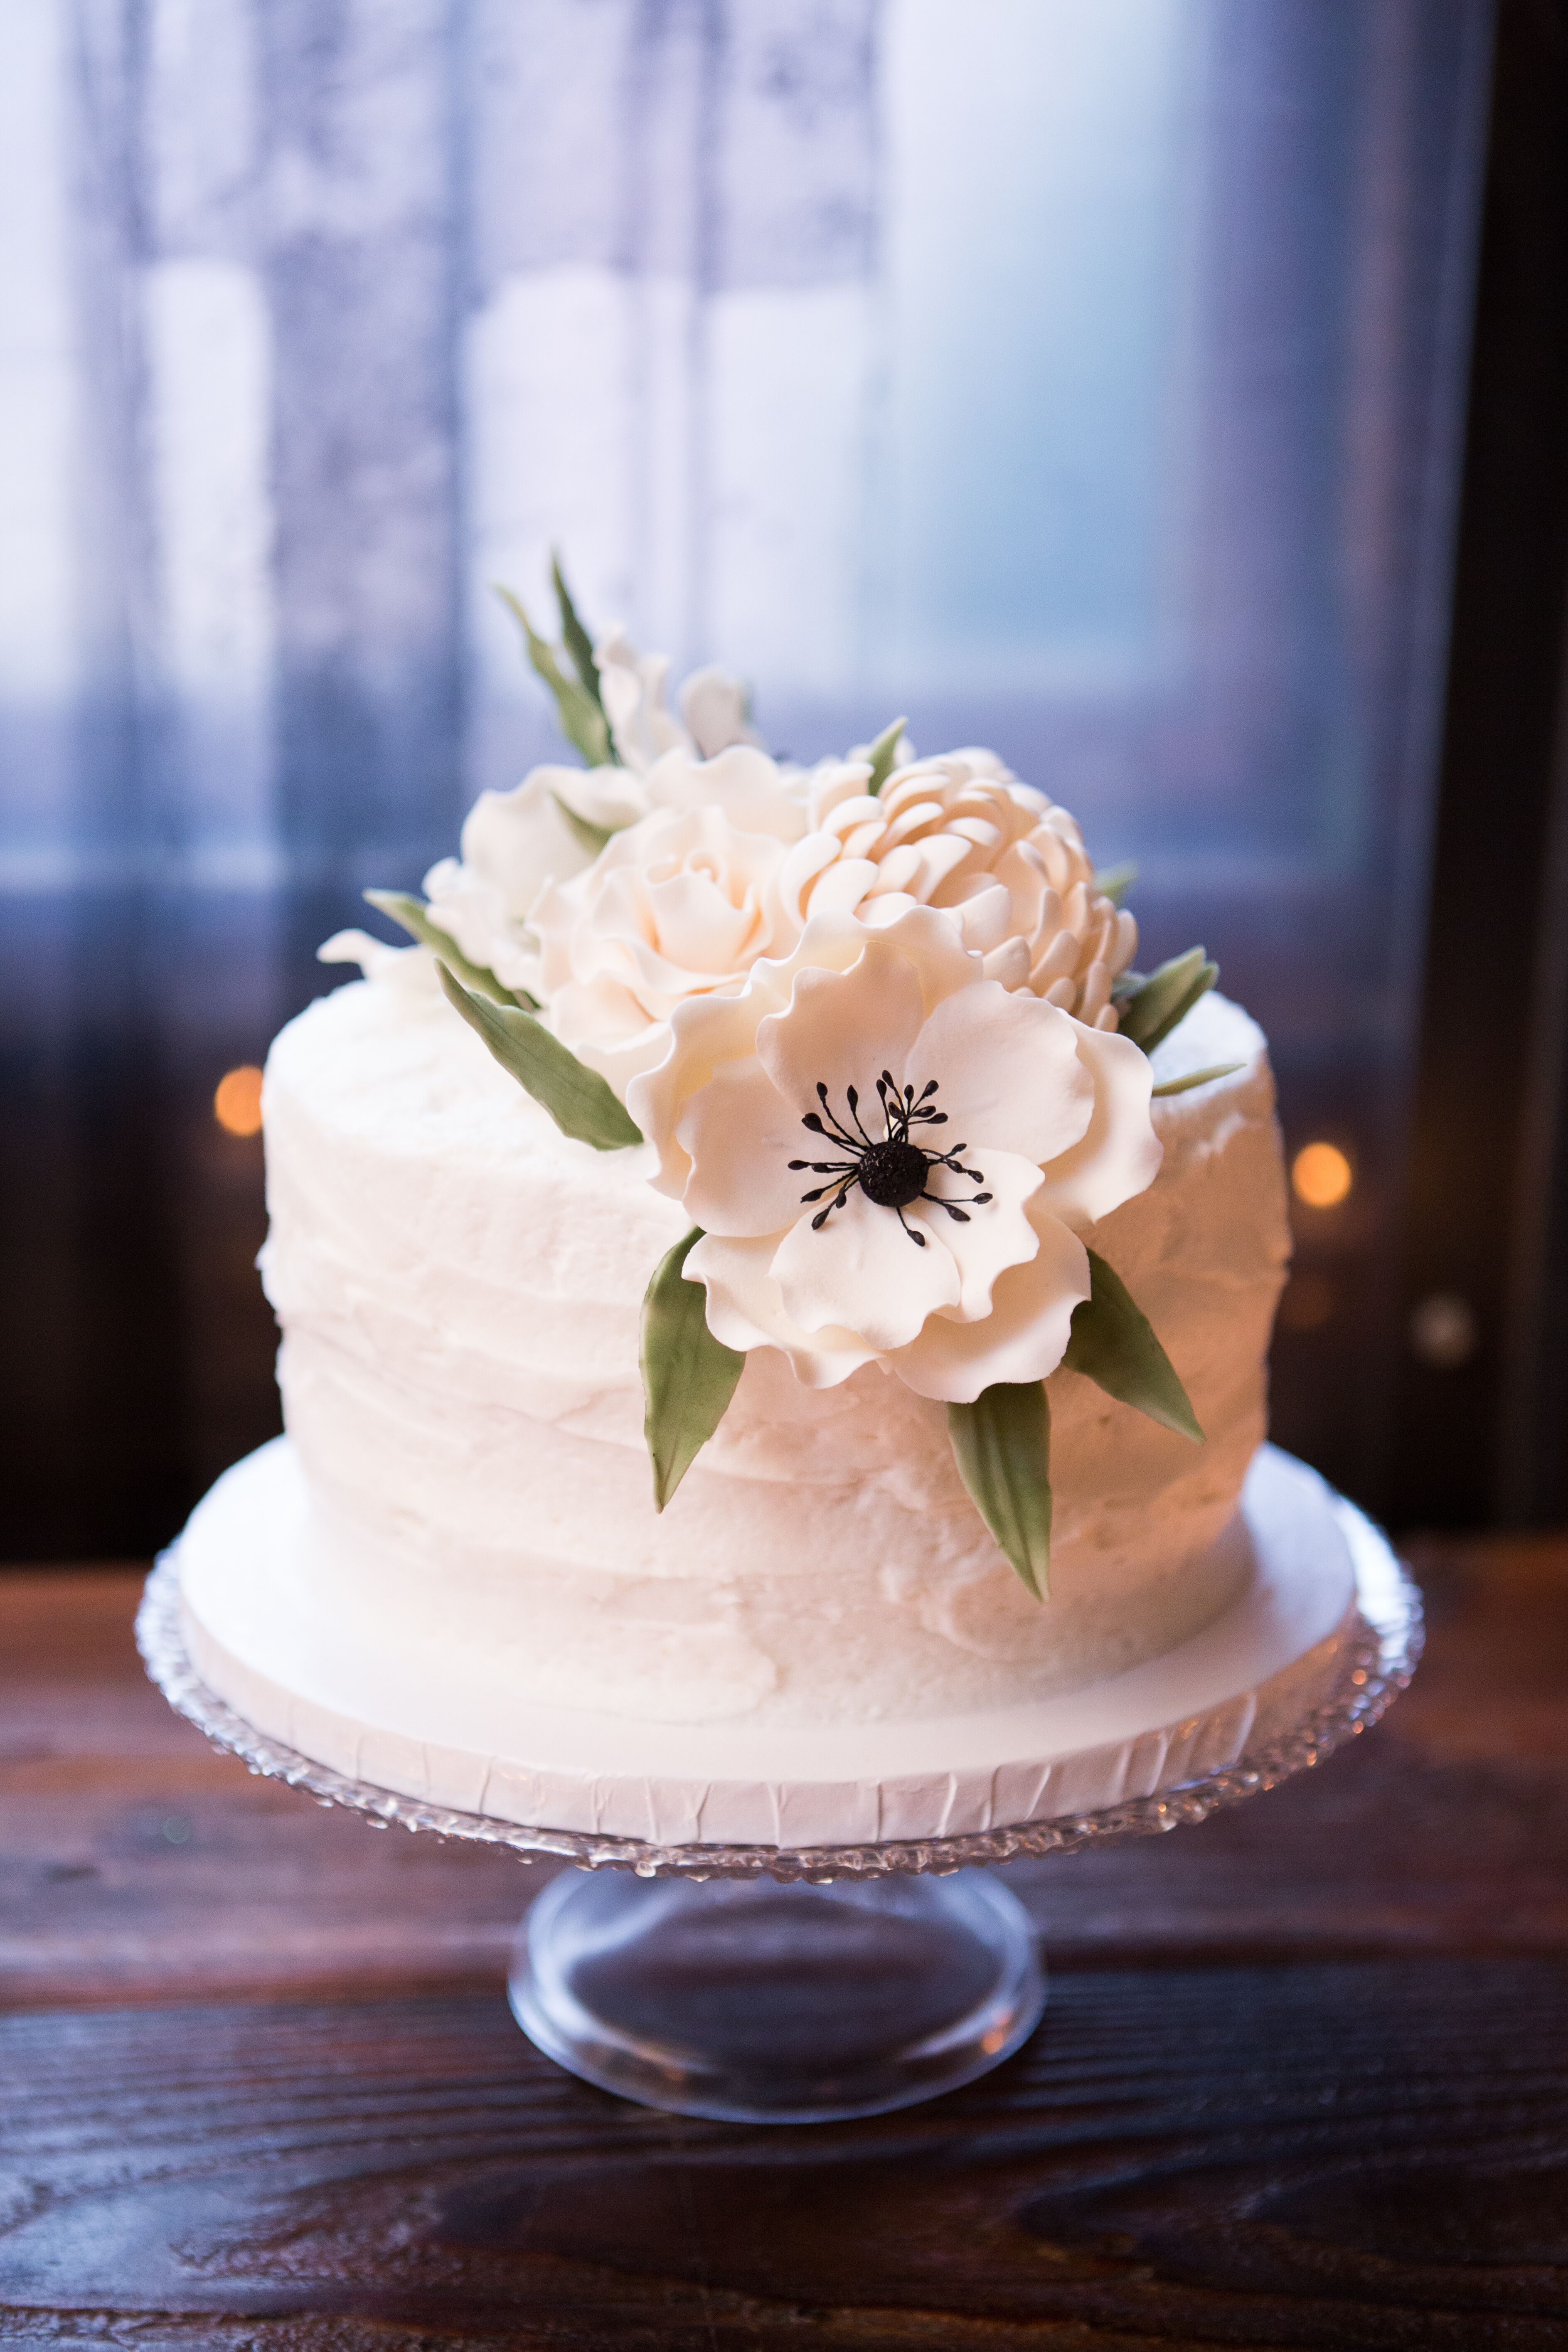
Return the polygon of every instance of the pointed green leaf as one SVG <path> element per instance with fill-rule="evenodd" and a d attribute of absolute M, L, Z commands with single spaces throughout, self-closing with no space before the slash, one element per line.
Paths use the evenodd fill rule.
<path fill-rule="evenodd" d="M 437 965 L 441 984 L 450 1002 L 479 1035 L 496 1059 L 552 1117 L 563 1133 L 605 1151 L 640 1143 L 643 1136 L 601 1075 L 589 1069 L 532 1014 L 495 1004 L 463 986 L 444 962 Z"/>
<path fill-rule="evenodd" d="M 1157 1098 L 1179 1095 L 1215 1079 L 1233 1074 L 1245 1066 L 1240 1062 L 1226 1065 L 1213 1066 L 1154 1085 L 1152 1095 Z"/>
<path fill-rule="evenodd" d="M 707 1324 L 705 1287 L 683 1276 L 687 1257 L 702 1233 L 695 1227 L 658 1264 L 646 1293 L 642 1309 L 639 1356 L 645 1395 L 645 1433 L 653 1473 L 656 1510 L 662 1512 L 699 1451 L 716 1431 L 735 1391 L 746 1358 L 717 1339 Z"/>
<path fill-rule="evenodd" d="M 583 687 L 562 670 L 553 648 L 534 631 L 522 606 L 510 590 L 498 585 L 496 592 L 514 614 L 524 633 L 529 658 L 533 669 L 554 695 L 561 729 L 590 766 L 615 764 L 608 727 L 603 710 Z"/>
<path fill-rule="evenodd" d="M 502 1005 L 537 1009 L 537 1001 L 526 991 L 514 992 L 506 988 L 488 968 L 477 965 L 465 957 L 448 934 L 430 919 L 427 905 L 409 894 L 367 888 L 363 894 L 365 900 L 409 932 L 418 942 L 433 950 L 467 985 Z"/>
<path fill-rule="evenodd" d="M 1134 1407 L 1165 1427 L 1201 1444 L 1205 1438 L 1182 1383 L 1152 1328 L 1115 1271 L 1093 1249 L 1089 1251 L 1092 1297 L 1075 1310 L 1063 1365 L 1090 1379 L 1112 1398 Z"/>
<path fill-rule="evenodd" d="M 1044 1382 L 996 1383 L 983 1391 L 973 1403 L 949 1403 L 949 1435 L 963 1482 L 994 1538 L 1033 1597 L 1044 1601 L 1047 1591 L 1052 1514 L 1049 1461 L 1050 1415 Z"/>
<path fill-rule="evenodd" d="M 552 796 L 563 819 L 584 851 L 591 857 L 595 857 L 618 828 L 602 826 L 581 815 L 567 803 L 560 793 L 552 792 Z"/>
<path fill-rule="evenodd" d="M 897 751 L 908 720 L 901 716 L 888 726 L 869 747 L 868 755 L 871 766 L 871 773 L 866 787 L 867 794 L 872 797 L 879 796 L 895 766 Z"/>
<path fill-rule="evenodd" d="M 1146 975 L 1133 970 L 1125 970 L 1113 979 L 1110 990 L 1110 1001 L 1120 1006 L 1137 993 L 1146 983 Z"/>
<path fill-rule="evenodd" d="M 1139 870 L 1136 862 L 1125 861 L 1097 872 L 1094 877 L 1094 887 L 1097 893 L 1109 898 L 1120 908 L 1127 893 L 1135 884 Z"/>
<path fill-rule="evenodd" d="M 552 572 L 562 624 L 563 644 L 584 688 L 595 706 L 603 709 L 599 674 L 594 653 L 592 639 L 579 618 L 563 577 L 558 552 L 552 551 Z"/>
<path fill-rule="evenodd" d="M 1218 979 L 1218 966 L 1205 959 L 1204 949 L 1197 947 L 1163 964 L 1131 993 L 1120 1001 L 1120 1032 L 1151 1054 Z"/>

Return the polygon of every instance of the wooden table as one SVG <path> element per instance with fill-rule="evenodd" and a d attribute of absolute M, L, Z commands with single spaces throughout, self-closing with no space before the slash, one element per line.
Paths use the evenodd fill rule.
<path fill-rule="evenodd" d="M 1300 1782 L 1194 1829 L 1011 1870 L 1044 1931 L 1053 1979 L 1045 2024 L 1024 2053 L 971 2089 L 887 2119 L 773 2132 L 668 2117 L 622 2104 L 555 2070 L 518 2034 L 501 1996 L 504 1953 L 540 1870 L 324 1811 L 212 1752 L 142 1680 L 130 1636 L 138 1578 L 127 1570 L 0 1579 L 0 2344 L 441 2352 L 451 2347 L 854 2347 L 854 2351 L 1155 2347 L 1554 2347 L 1568 2336 L 1568 1541 L 1519 1540 L 1421 1551 L 1433 1622 L 1428 1664 L 1389 1722 Z"/>

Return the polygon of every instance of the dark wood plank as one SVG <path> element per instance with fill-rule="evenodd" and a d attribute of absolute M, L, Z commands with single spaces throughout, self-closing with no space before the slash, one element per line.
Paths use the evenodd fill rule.
<path fill-rule="evenodd" d="M 11 2105 L 0 2298 L 13 2314 L 107 2309 L 394 2323 L 571 2347 L 624 2342 L 769 2347 L 807 2339 L 861 2344 L 1040 2343 L 1071 2322 L 1099 2341 L 1348 2347 L 1561 2346 L 1568 2318 L 1568 2012 L 1558 1963 L 1417 1961 L 1064 1973 L 1029 2052 L 985 2083 L 903 2116 L 773 2133 L 677 2120 L 622 2105 L 561 2074 L 521 2041 L 497 1996 L 16 2015 L 0 2032 Z"/>
<path fill-rule="evenodd" d="M 1054 1978 L 1046 2024 L 1026 2053 L 984 2083 L 904 2116 L 770 2135 L 632 2109 L 559 2074 L 518 2035 L 499 1990 L 505 1951 L 533 1874 L 513 1862 L 324 1812 L 209 1751 L 142 1680 L 129 1639 L 137 1578 L 124 1571 L 0 1580 L 0 2347 L 89 2343 L 312 2352 L 496 2343 L 523 2347 L 1555 2347 L 1568 2342 L 1568 1543 L 1528 1540 L 1423 1550 L 1434 1620 L 1428 1663 L 1389 1723 L 1295 1785 L 1188 1832 L 1025 1866 L 1011 1874 L 1043 1925 Z"/>

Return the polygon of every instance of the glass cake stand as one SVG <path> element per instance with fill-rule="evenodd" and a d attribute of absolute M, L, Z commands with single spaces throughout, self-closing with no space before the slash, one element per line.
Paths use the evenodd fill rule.
<path fill-rule="evenodd" d="M 1279 1784 L 1373 1723 L 1409 1680 L 1421 1652 L 1418 1592 L 1380 1533 L 1342 1501 L 1340 1510 L 1355 1524 L 1356 1605 L 1321 1702 L 1284 1734 L 1221 1769 L 1105 1809 L 966 1835 L 832 1847 L 647 1843 L 635 1839 L 566 1832 L 443 1808 L 345 1776 L 266 1735 L 203 1683 L 185 1647 L 174 1553 L 163 1553 L 148 1579 L 136 1633 L 148 1673 L 174 1708 L 251 1769 L 378 1822 L 575 1864 L 543 1890 L 520 1927 L 509 1977 L 510 2005 L 524 2032 L 553 2060 L 599 2086 L 658 2108 L 742 2122 L 799 2123 L 869 2115 L 913 2104 L 975 2078 L 1009 2056 L 1035 2028 L 1045 2003 L 1044 1975 L 1028 1916 L 1016 1896 L 981 1865 L 1073 1850 L 1102 1838 L 1163 1832 Z"/>

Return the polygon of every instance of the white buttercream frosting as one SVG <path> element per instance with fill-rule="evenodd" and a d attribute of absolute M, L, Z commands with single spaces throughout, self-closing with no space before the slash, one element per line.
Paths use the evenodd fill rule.
<path fill-rule="evenodd" d="M 287 1422 L 313 1508 L 310 1576 L 341 1619 L 374 1624 L 380 1651 L 533 1704 L 675 1725 L 838 1726 L 1005 1707 L 1106 1681 L 1188 1640 L 1234 1597 L 1245 1556 L 1223 1538 L 1265 1423 L 1264 1353 L 1288 1251 L 1282 1168 L 1264 1038 L 1238 1007 L 1208 996 L 1154 1055 L 1156 1078 L 1234 1061 L 1238 1073 L 1153 1105 L 1165 1158 L 1158 1178 L 1087 1235 L 1129 1285 L 1181 1373 L 1208 1442 L 1197 1449 L 1063 1370 L 1050 1377 L 1056 1517 L 1049 1601 L 1037 1604 L 996 1549 L 957 1478 L 942 1408 L 870 1363 L 834 1390 L 805 1389 L 771 1348 L 752 1352 L 727 1417 L 661 1517 L 653 1508 L 637 1363 L 637 1310 L 652 1268 L 689 1220 L 650 1185 L 652 1150 L 602 1153 L 563 1138 L 430 988 L 411 954 L 406 977 L 344 986 L 288 1025 L 269 1055 L 264 1098 L 271 1224 L 263 1273 L 285 1334 L 279 1366 Z"/>

